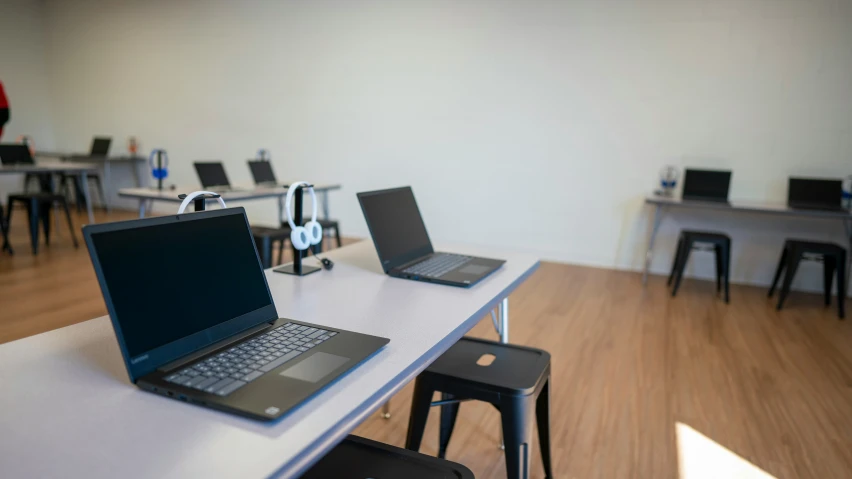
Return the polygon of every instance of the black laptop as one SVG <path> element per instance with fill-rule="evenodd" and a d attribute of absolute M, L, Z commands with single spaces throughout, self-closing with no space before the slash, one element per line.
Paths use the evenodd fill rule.
<path fill-rule="evenodd" d="M 277 181 L 270 161 L 264 160 L 248 160 L 248 164 L 254 181 L 257 186 L 266 187 L 285 187 L 288 185 L 280 185 Z"/>
<path fill-rule="evenodd" d="M 90 150 L 90 156 L 107 157 L 111 144 L 112 139 L 108 137 L 94 137 Z"/>
<path fill-rule="evenodd" d="M 506 261 L 458 254 L 435 252 L 433 248 L 414 196 L 410 186 L 392 189 L 360 193 L 357 195 L 380 260 L 385 273 L 391 276 L 407 279 L 465 287 L 475 284 L 503 265 Z"/>
<path fill-rule="evenodd" d="M 216 192 L 235 191 L 245 191 L 241 188 L 236 188 L 231 186 L 222 162 L 194 162 L 194 166 L 201 184 L 204 189 Z"/>
<path fill-rule="evenodd" d="M 728 203 L 728 198 L 732 171 L 685 169 L 684 184 L 682 194 L 683 200 L 704 201 L 709 202 Z"/>
<path fill-rule="evenodd" d="M 832 211 L 844 211 L 842 204 L 842 179 L 828 179 L 796 178 L 790 177 L 788 184 L 788 207 L 796 209 L 810 209 Z"/>
<path fill-rule="evenodd" d="M 13 144 L 0 144 L 0 164 L 5 165 L 31 165 L 35 163 L 28 146 L 24 144 L 17 143 Z"/>
<path fill-rule="evenodd" d="M 288 412 L 382 348 L 390 340 L 305 322 L 279 318 L 255 248 L 244 208 L 225 209 L 86 226 L 82 229 L 131 382 L 138 387 L 170 398 L 262 420 L 273 420 Z"/>

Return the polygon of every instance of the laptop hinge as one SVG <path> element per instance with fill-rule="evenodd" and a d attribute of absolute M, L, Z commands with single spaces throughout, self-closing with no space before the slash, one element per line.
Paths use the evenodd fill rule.
<path fill-rule="evenodd" d="M 167 372 L 181 367 L 216 350 L 234 343 L 240 342 L 245 338 L 258 332 L 268 328 L 278 320 L 275 320 L 250 328 L 224 340 L 218 342 L 160 367 L 156 370 L 163 372 Z"/>

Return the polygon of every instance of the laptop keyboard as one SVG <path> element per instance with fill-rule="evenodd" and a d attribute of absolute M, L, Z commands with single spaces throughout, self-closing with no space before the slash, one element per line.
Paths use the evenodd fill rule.
<path fill-rule="evenodd" d="M 164 379 L 171 383 L 222 396 L 226 396 L 268 372 L 291 360 L 336 335 L 337 332 L 291 323 L 287 323 L 274 329 L 205 359 L 168 376 Z"/>
<path fill-rule="evenodd" d="M 451 271 L 472 260 L 473 258 L 469 256 L 458 255 L 454 254 L 440 254 L 434 256 L 427 260 L 414 265 L 403 270 L 403 273 L 433 278 L 438 278 Z"/>

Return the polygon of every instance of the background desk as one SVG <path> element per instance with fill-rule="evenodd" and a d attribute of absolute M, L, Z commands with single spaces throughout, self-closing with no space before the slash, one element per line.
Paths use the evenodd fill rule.
<path fill-rule="evenodd" d="M 67 162 L 65 163 L 25 165 L 6 165 L 0 166 L 0 174 L 25 174 L 29 173 L 40 174 L 57 174 L 62 173 L 72 175 L 79 175 L 82 183 L 82 192 L 86 202 L 88 218 L 90 225 L 95 223 L 92 207 L 92 204 L 88 186 L 88 175 L 97 171 L 96 165 L 85 163 L 73 163 Z"/>
<path fill-rule="evenodd" d="M 78 153 L 44 152 L 37 152 L 36 157 L 54 158 L 58 158 L 62 161 L 68 161 L 92 163 L 102 167 L 103 171 L 103 185 L 106 201 L 105 207 L 109 211 L 111 206 L 110 201 L 113 185 L 111 173 L 111 168 L 113 164 L 129 164 L 134 178 L 134 186 L 139 187 L 146 186 L 147 182 L 143 183 L 143 178 L 147 178 L 147 158 L 139 156 L 94 156 Z"/>
<path fill-rule="evenodd" d="M 648 243 L 643 271 L 643 283 L 647 282 L 647 278 L 653 253 L 654 242 L 661 222 L 667 208 L 687 208 L 711 210 L 734 213 L 751 213 L 833 220 L 841 223 L 845 229 L 848 240 L 850 263 L 847 268 L 847 286 L 852 272 L 852 211 L 834 211 L 793 209 L 784 204 L 780 204 L 732 201 L 728 204 L 712 202 L 707 202 L 659 196 L 654 195 L 646 198 L 646 204 L 654 205 L 655 209 L 652 227 Z"/>
<path fill-rule="evenodd" d="M 391 338 L 384 349 L 278 422 L 266 424 L 198 407 L 144 392 L 129 383 L 109 320 L 105 317 L 9 343 L 0 345 L 0 431 L 0 477 L 39 477 L 134 478 L 295 477 L 329 450 L 455 342 L 537 269 L 536 257 L 489 248 L 439 244 L 441 250 L 507 259 L 505 266 L 469 290 L 392 278 L 383 274 L 373 245 L 366 241 L 328 252 L 336 268 L 301 278 L 267 271 L 267 278 L 280 316 Z"/>
<path fill-rule="evenodd" d="M 165 189 L 161 191 L 151 188 L 129 188 L 119 190 L 119 197 L 138 199 L 140 218 L 146 216 L 147 202 L 160 201 L 181 204 L 178 195 L 204 189 L 197 185 L 196 187 L 177 188 L 173 190 Z M 287 188 L 280 187 L 276 188 L 265 188 L 259 187 L 242 191 L 231 191 L 221 193 L 222 198 L 228 203 L 273 198 L 278 198 L 279 219 L 285 218 L 285 198 L 287 194 Z M 318 184 L 313 187 L 321 204 L 321 214 L 323 219 L 329 219 L 328 191 L 341 189 L 341 184 Z"/>

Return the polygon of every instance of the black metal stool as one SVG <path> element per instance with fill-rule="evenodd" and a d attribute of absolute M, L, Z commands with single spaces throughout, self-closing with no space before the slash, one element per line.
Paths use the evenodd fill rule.
<path fill-rule="evenodd" d="M 272 267 L 272 243 L 276 241 L 280 241 L 279 250 L 279 260 L 276 265 L 281 263 L 281 259 L 283 254 L 284 244 L 289 240 L 291 232 L 290 226 L 278 228 L 259 226 L 251 226 L 252 234 L 264 269 Z"/>
<path fill-rule="evenodd" d="M 787 239 L 785 243 L 768 296 L 771 298 L 783 273 L 784 279 L 779 295 L 777 309 L 780 310 L 790 291 L 790 287 L 800 262 L 804 259 L 822 260 L 824 267 L 824 291 L 825 305 L 830 307 L 833 277 L 836 270 L 838 297 L 838 313 L 841 320 L 845 318 L 846 275 L 847 253 L 844 248 L 833 243 L 826 243 Z"/>
<path fill-rule="evenodd" d="M 530 450 L 532 442 L 533 424 L 537 423 L 540 446 L 546 477 L 553 478 L 550 442 L 550 354 L 542 350 L 467 337 L 460 340 L 417 377 L 415 384 L 405 448 L 415 451 L 419 450 L 430 408 L 433 404 L 441 406 L 439 457 L 444 459 L 461 401 L 476 400 L 489 402 L 501 412 L 508 479 L 529 478 Z M 442 400 L 432 404 L 432 397 L 435 391 L 442 392 Z M 486 365 L 480 360 L 494 356 L 490 364 Z"/>
<path fill-rule="evenodd" d="M 0 249 L 0 252 L 7 251 L 11 254 L 15 254 L 9 242 L 8 233 L 8 226 L 6 222 L 6 215 L 4 214 L 2 205 L 0 205 L 0 234 L 2 234 L 2 238 L 3 242 L 2 245 L 2 249 Z"/>
<path fill-rule="evenodd" d="M 459 464 L 425 455 L 355 436 L 350 435 L 322 458 L 309 470 L 300 479 L 327 479 L 331 478 L 348 479 L 381 478 L 424 479 L 474 479 L 473 473 L 467 468 Z"/>
<path fill-rule="evenodd" d="M 6 216 L 6 224 L 11 225 L 11 218 L 14 202 L 20 202 L 25 204 L 28 213 L 32 250 L 35 256 L 38 252 L 39 220 L 43 224 L 45 236 L 45 244 L 49 246 L 50 232 L 50 211 L 55 203 L 59 203 L 63 208 L 68 222 L 71 238 L 75 248 L 79 247 L 74 231 L 74 227 L 66 199 L 63 195 L 48 193 L 25 193 L 25 194 L 8 195 L 8 210 Z"/>
<path fill-rule="evenodd" d="M 729 284 L 731 249 L 731 240 L 729 236 L 719 233 L 683 230 L 680 235 L 672 268 L 667 285 L 675 284 L 671 294 L 673 298 L 679 289 L 690 253 L 694 249 L 711 249 L 715 252 L 717 287 L 717 292 L 721 292 L 723 280 L 724 282 L 724 302 L 729 303 Z M 706 248 L 701 247 L 708 244 Z"/>

